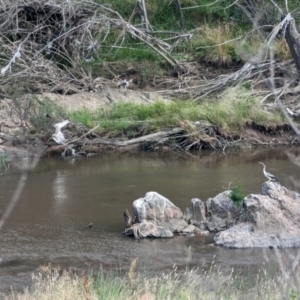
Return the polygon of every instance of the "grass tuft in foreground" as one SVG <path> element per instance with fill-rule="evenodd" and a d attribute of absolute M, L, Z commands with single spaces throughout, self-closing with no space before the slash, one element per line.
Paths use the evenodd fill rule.
<path fill-rule="evenodd" d="M 194 270 L 183 273 L 178 273 L 175 267 L 170 273 L 148 277 L 137 273 L 129 275 L 129 271 L 126 275 L 121 276 L 105 274 L 102 269 L 96 276 L 88 276 L 84 274 L 80 276 L 71 271 L 61 271 L 60 269 L 48 267 L 41 267 L 40 271 L 34 276 L 34 283 L 32 289 L 27 289 L 22 293 L 12 293 L 4 297 L 5 300 L 54 300 L 58 299 L 71 300 L 101 300 L 112 300 L 116 299 L 131 300 L 186 300 L 190 300 L 229 299 L 233 300 L 238 299 L 271 299 L 275 300 L 288 299 L 299 299 L 300 277 L 300 273 L 298 268 L 293 274 L 285 273 L 292 276 L 288 281 L 281 276 L 270 274 L 264 270 L 259 270 L 257 274 L 243 275 L 232 272 L 225 275 L 213 265 L 208 271 L 202 270 Z"/>

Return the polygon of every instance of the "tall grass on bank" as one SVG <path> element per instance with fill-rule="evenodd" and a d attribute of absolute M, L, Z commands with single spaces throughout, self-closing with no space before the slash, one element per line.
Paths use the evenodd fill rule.
<path fill-rule="evenodd" d="M 186 30 L 197 27 L 199 23 L 208 22 L 214 22 L 217 20 L 228 20 L 236 10 L 236 8 L 230 4 L 232 4 L 230 0 L 223 0 L 221 4 L 217 2 L 212 3 L 210 0 L 202 0 L 200 5 L 196 8 L 183 10 L 185 25 Z M 145 1 L 149 22 L 157 29 L 174 30 L 179 30 L 179 12 L 175 2 L 171 1 L 151 0 L 153 1 Z M 110 0 L 109 3 L 112 8 L 120 13 L 125 19 L 129 19 L 135 6 L 135 0 Z M 184 8 L 192 7 L 196 5 L 194 1 L 189 0 L 181 1 L 181 6 Z M 100 4 L 107 4 L 107 0 L 93 0 Z M 141 20 L 136 20 L 137 24 Z"/>
<path fill-rule="evenodd" d="M 150 104 L 139 104 L 128 102 L 120 102 L 106 109 L 92 112 L 85 109 L 75 112 L 69 113 L 69 118 L 73 121 L 78 121 L 89 127 L 99 124 L 101 128 L 110 131 L 127 129 L 129 126 L 147 127 L 152 130 L 158 130 L 168 127 L 181 126 L 183 122 L 194 122 L 199 121 L 216 125 L 222 130 L 227 131 L 240 132 L 247 121 L 253 121 L 262 125 L 272 125 L 282 123 L 283 119 L 280 114 L 275 112 L 271 114 L 264 111 L 259 104 L 257 99 L 251 97 L 245 89 L 230 89 L 223 98 L 217 101 L 212 99 L 199 104 L 193 101 L 156 101 Z"/>
<path fill-rule="evenodd" d="M 241 62 L 241 61 L 246 62 L 250 60 L 258 51 L 263 46 L 264 40 L 255 31 L 250 35 L 248 31 L 233 23 L 223 23 L 225 24 L 213 25 L 204 25 L 195 30 L 194 37 L 192 41 L 193 49 L 195 49 L 196 57 L 208 63 L 210 63 L 216 66 L 229 66 Z M 288 45 L 284 38 L 280 38 L 275 41 L 274 46 L 274 53 L 276 58 L 282 61 L 287 60 L 292 58 Z"/>
<path fill-rule="evenodd" d="M 235 44 L 234 39 L 242 33 L 235 30 L 233 24 L 229 23 L 224 24 L 220 24 L 216 26 L 205 25 L 197 29 L 193 42 L 194 47 L 197 49 L 197 57 L 206 62 L 218 66 L 226 66 L 230 65 L 235 62 L 239 62 L 241 59 L 237 54 L 235 50 Z"/>
<path fill-rule="evenodd" d="M 299 299 L 300 277 L 300 272 L 298 268 L 293 275 L 296 282 L 292 285 L 280 275 L 271 274 L 264 270 L 258 271 L 258 274 L 252 274 L 244 276 L 233 271 L 229 274 L 224 274 L 213 265 L 208 271 L 202 270 L 194 270 L 183 273 L 178 273 L 175 267 L 171 272 L 153 276 L 145 276 L 139 273 L 135 273 L 134 276 L 128 274 L 121 276 L 106 273 L 101 269 L 97 275 L 78 275 L 72 271 L 62 271 L 58 268 L 42 267 L 33 277 L 33 285 L 31 289 L 27 289 L 21 293 L 10 292 L 12 293 L 3 297 L 6 300 L 56 300 L 60 299 L 69 300 L 115 300 L 119 299 L 126 300 L 190 300 L 229 299 L 233 300 L 238 299 L 270 299 L 277 300 L 286 299 L 290 300 Z"/>

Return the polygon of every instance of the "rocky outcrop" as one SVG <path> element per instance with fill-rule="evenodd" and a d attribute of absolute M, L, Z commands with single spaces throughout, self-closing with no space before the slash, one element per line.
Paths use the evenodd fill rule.
<path fill-rule="evenodd" d="M 195 229 L 184 220 L 182 211 L 169 200 L 156 192 L 148 192 L 144 198 L 137 199 L 133 203 L 133 217 L 128 216 L 128 212 L 124 213 L 126 221 L 126 228 L 124 232 L 125 235 L 134 235 L 135 238 L 156 237 L 173 237 L 174 232 L 181 233 L 185 233 L 193 231 Z"/>
<path fill-rule="evenodd" d="M 187 234 L 195 232 L 208 234 L 208 231 L 215 233 L 227 229 L 234 224 L 241 210 L 235 206 L 233 202 L 229 197 L 230 191 L 226 191 L 213 198 L 211 198 L 204 202 L 197 198 L 191 199 L 192 209 L 192 213 L 187 207 L 185 214 L 169 200 L 156 192 L 148 192 L 143 198 L 133 201 L 133 216 L 132 218 L 127 210 L 124 214 L 126 224 L 125 235 L 134 236 L 135 238 L 158 237 L 173 237 L 174 233 Z"/>
<path fill-rule="evenodd" d="M 287 189 L 276 182 L 270 181 L 263 184 L 261 194 L 256 195 L 251 194 L 246 197 L 243 202 L 240 216 L 234 226 L 224 231 L 217 233 L 214 239 L 216 244 L 228 247 L 237 248 L 260 247 L 267 247 L 271 248 L 278 247 L 300 247 L 300 195 Z"/>
<path fill-rule="evenodd" d="M 173 237 L 174 233 L 186 234 L 196 232 L 201 233 L 210 231 L 216 233 L 214 239 L 217 245 L 234 248 L 265 247 L 273 248 L 276 247 L 300 247 L 300 195 L 283 187 L 278 182 L 268 181 L 263 184 L 261 194 L 249 194 L 243 201 L 241 207 L 236 207 L 229 196 L 232 191 L 226 191 L 204 202 L 199 199 L 195 198 L 191 200 L 193 211 L 187 209 L 184 215 L 180 209 L 174 205 L 171 201 L 155 192 L 148 192 L 145 197 L 134 201 L 133 206 L 133 217 L 130 216 L 128 212 L 124 213 L 126 221 L 126 228 L 123 234 L 132 235 L 136 238 L 155 237 Z"/>

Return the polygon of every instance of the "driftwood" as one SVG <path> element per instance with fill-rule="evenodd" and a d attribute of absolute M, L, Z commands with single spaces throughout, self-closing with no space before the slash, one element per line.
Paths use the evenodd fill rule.
<path fill-rule="evenodd" d="M 131 146 L 137 144 L 141 144 L 147 142 L 155 143 L 160 144 L 167 142 L 171 138 L 181 133 L 183 133 L 183 129 L 179 128 L 175 128 L 163 131 L 132 139 L 125 141 L 121 141 L 112 139 L 108 139 L 96 138 L 92 140 L 88 139 L 82 139 L 74 141 L 71 141 L 67 144 L 71 144 L 76 147 L 81 146 L 79 147 L 84 147 L 87 149 L 91 148 L 98 149 L 95 147 L 102 146 L 106 146 L 114 148 L 118 148 Z M 53 145 L 53 143 L 48 143 L 49 148 L 47 149 L 47 153 L 59 153 L 68 147 L 68 145 Z"/>

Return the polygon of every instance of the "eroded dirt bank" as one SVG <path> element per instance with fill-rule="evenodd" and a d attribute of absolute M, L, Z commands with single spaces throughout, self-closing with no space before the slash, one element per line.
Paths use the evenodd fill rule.
<path fill-rule="evenodd" d="M 245 123 L 242 131 L 238 133 L 222 130 L 215 125 L 204 122 L 191 122 L 187 120 L 177 127 L 168 127 L 151 133 L 141 125 L 133 124 L 118 137 L 111 138 L 107 131 L 98 132 L 96 127 L 89 128 L 79 123 L 71 122 L 61 130 L 67 140 L 60 146 L 52 137 L 55 131 L 54 124 L 60 121 L 45 113 L 45 124 L 40 128 L 35 128 L 29 123 L 28 109 L 24 104 L 18 105 L 9 100 L 2 100 L 0 115 L 1 120 L 0 129 L 0 146 L 2 151 L 9 151 L 19 149 L 33 149 L 43 155 L 60 155 L 66 156 L 73 155 L 86 155 L 106 151 L 185 151 L 207 149 L 223 150 L 234 147 L 293 145 L 300 143 L 299 137 L 296 136 L 288 124 L 281 124 L 268 127 L 251 121 Z M 170 101 L 154 92 L 138 92 L 131 90 L 105 89 L 99 93 L 82 93 L 69 96 L 65 95 L 47 94 L 38 97 L 38 101 L 45 102 L 49 101 L 69 111 L 73 111 L 85 108 L 89 110 L 105 109 L 116 103 L 122 102 L 151 103 L 156 100 Z"/>

